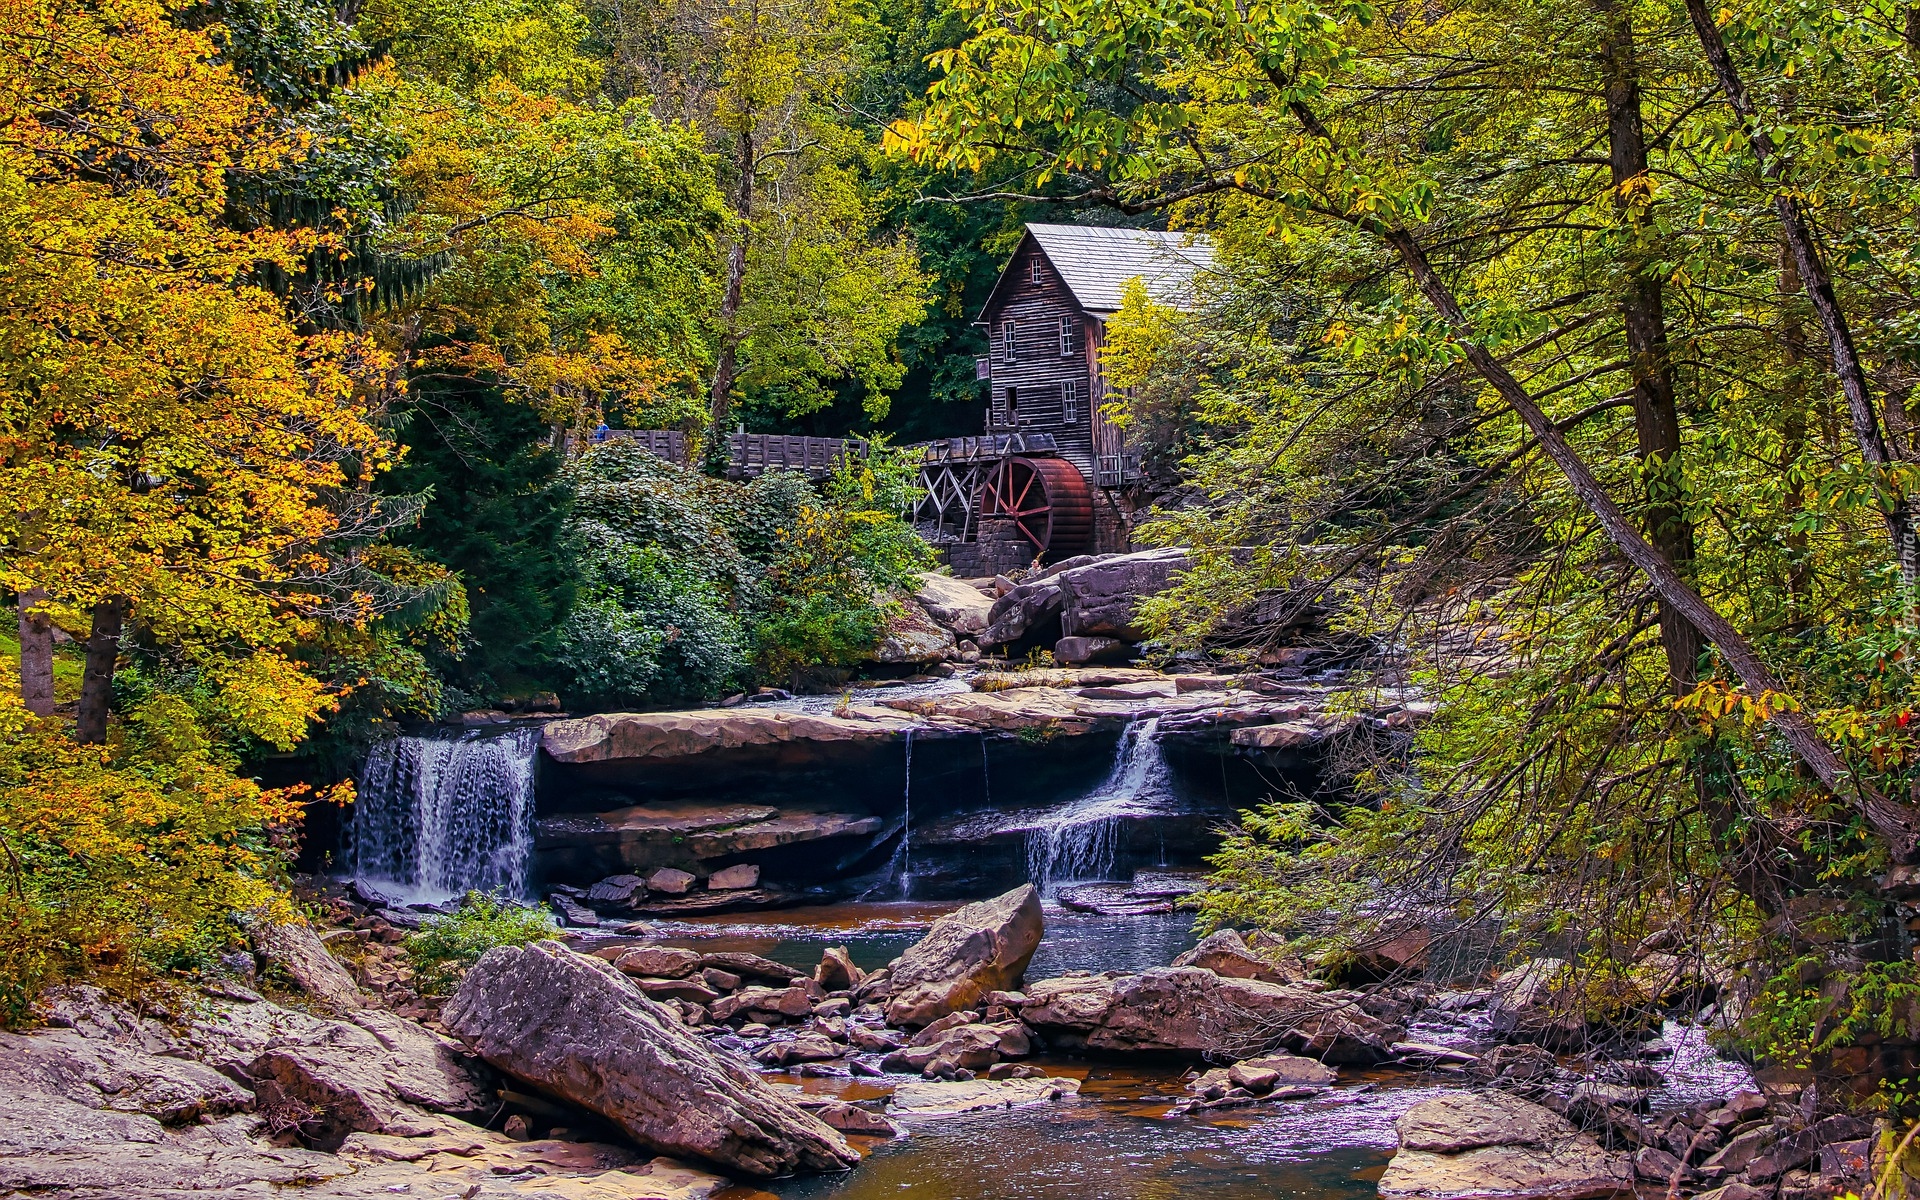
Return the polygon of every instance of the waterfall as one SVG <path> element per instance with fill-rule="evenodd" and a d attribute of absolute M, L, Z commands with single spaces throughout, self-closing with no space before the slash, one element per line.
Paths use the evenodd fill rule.
<path fill-rule="evenodd" d="M 350 833 L 350 860 L 355 878 L 415 900 L 437 901 L 462 895 L 469 890 L 501 891 L 516 899 L 524 893 L 532 838 L 534 761 L 539 742 L 539 730 L 525 727 L 502 734 L 470 733 L 449 738 L 398 737 L 373 746 L 359 780 Z"/>
<path fill-rule="evenodd" d="M 990 772 L 989 747 L 987 735 L 983 732 L 979 735 L 982 752 L 982 772 L 984 804 L 991 808 L 992 800 Z"/>
<path fill-rule="evenodd" d="M 1026 849 L 1029 878 L 1044 892 L 1055 882 L 1105 878 L 1114 868 L 1121 820 L 1157 814 L 1170 794 L 1170 782 L 1157 735 L 1158 717 L 1130 723 L 1122 734 L 1107 778 L 1091 792 L 1047 814 L 1026 830 Z"/>
<path fill-rule="evenodd" d="M 901 856 L 901 866 L 899 872 L 902 899 L 910 898 L 911 884 L 911 773 L 913 750 L 913 728 L 905 730 L 905 768 L 903 790 L 903 803 L 904 811 Z"/>

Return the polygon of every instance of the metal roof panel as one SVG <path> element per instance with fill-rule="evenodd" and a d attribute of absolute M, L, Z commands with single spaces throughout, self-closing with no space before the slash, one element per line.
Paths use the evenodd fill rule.
<path fill-rule="evenodd" d="M 1121 308 L 1126 283 L 1139 277 L 1149 296 L 1157 302 L 1184 311 L 1195 305 L 1195 278 L 1213 268 L 1213 246 L 1203 234 L 1171 233 L 1111 227 L 1029 223 L 1026 227 L 1083 309 L 1106 314 Z"/>

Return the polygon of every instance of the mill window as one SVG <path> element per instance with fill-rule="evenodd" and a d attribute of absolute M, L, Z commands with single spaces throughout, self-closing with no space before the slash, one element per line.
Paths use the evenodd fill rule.
<path fill-rule="evenodd" d="M 1010 363 L 1016 362 L 1016 321 L 1009 319 L 1003 322 L 1002 331 L 1003 355 L 1003 362 Z"/>
<path fill-rule="evenodd" d="M 1037 257 L 1030 263 L 1030 275 L 1031 283 L 1038 286 L 1044 282 L 1042 263 Z"/>
<path fill-rule="evenodd" d="M 1005 424 L 1009 426 L 1017 425 L 1020 419 L 1018 389 L 1010 386 L 1006 392 L 1005 417 Z"/>
<path fill-rule="evenodd" d="M 1062 420 L 1064 424 L 1076 426 L 1079 422 L 1079 407 L 1080 401 L 1078 381 L 1068 381 L 1063 386 Z"/>
<path fill-rule="evenodd" d="M 1079 324 L 1073 316 L 1062 316 L 1059 321 L 1060 355 L 1070 356 L 1078 352 Z"/>

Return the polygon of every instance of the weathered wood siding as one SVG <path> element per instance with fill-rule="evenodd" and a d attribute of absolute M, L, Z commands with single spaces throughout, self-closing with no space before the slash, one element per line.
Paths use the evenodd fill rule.
<path fill-rule="evenodd" d="M 989 359 L 992 392 L 989 431 L 1041 432 L 1053 435 L 1060 455 L 1079 468 L 1091 484 L 1095 470 L 1094 430 L 1097 417 L 1089 348 L 1096 323 L 1080 310 L 1072 296 L 1030 238 L 1008 266 L 1007 288 L 982 315 L 991 344 Z M 1067 353 L 1062 352 L 1060 324 L 1063 317 L 1073 321 L 1074 334 Z M 1015 322 L 1016 335 L 1012 362 L 1006 355 L 1006 321 Z M 1007 400 L 1009 388 L 1017 391 L 1016 424 L 1009 424 Z M 1069 387 L 1076 398 L 1071 422 L 1063 410 Z M 1039 265 L 1039 282 L 1034 281 L 1034 264 Z"/>

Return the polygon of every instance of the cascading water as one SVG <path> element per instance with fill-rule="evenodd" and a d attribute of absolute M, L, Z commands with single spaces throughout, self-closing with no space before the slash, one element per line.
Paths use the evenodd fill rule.
<path fill-rule="evenodd" d="M 911 800 L 911 776 L 913 749 L 913 731 L 910 727 L 905 733 L 904 745 L 905 757 L 905 766 L 903 790 L 903 805 L 904 811 L 901 855 L 902 859 L 899 875 L 902 899 L 909 898 L 911 887 L 911 845 L 912 823 Z"/>
<path fill-rule="evenodd" d="M 494 736 L 474 733 L 452 738 L 398 737 L 374 746 L 361 773 L 352 821 L 349 858 L 355 878 L 413 901 L 437 901 L 462 895 L 469 890 L 500 891 L 515 899 L 524 893 L 532 838 L 534 758 L 539 744 L 539 730 L 526 727 Z"/>
<path fill-rule="evenodd" d="M 982 774 L 983 796 L 985 805 L 990 808 L 992 804 L 989 751 L 988 741 L 984 731 L 980 736 L 980 742 L 982 753 Z"/>
<path fill-rule="evenodd" d="M 1157 735 L 1158 717 L 1132 722 L 1121 735 L 1108 777 L 1096 789 L 1048 814 L 1026 829 L 1026 849 L 1029 878 L 1044 892 L 1058 882 L 1104 878 L 1114 867 L 1121 821 L 1160 813 L 1171 794 L 1169 777 Z"/>

